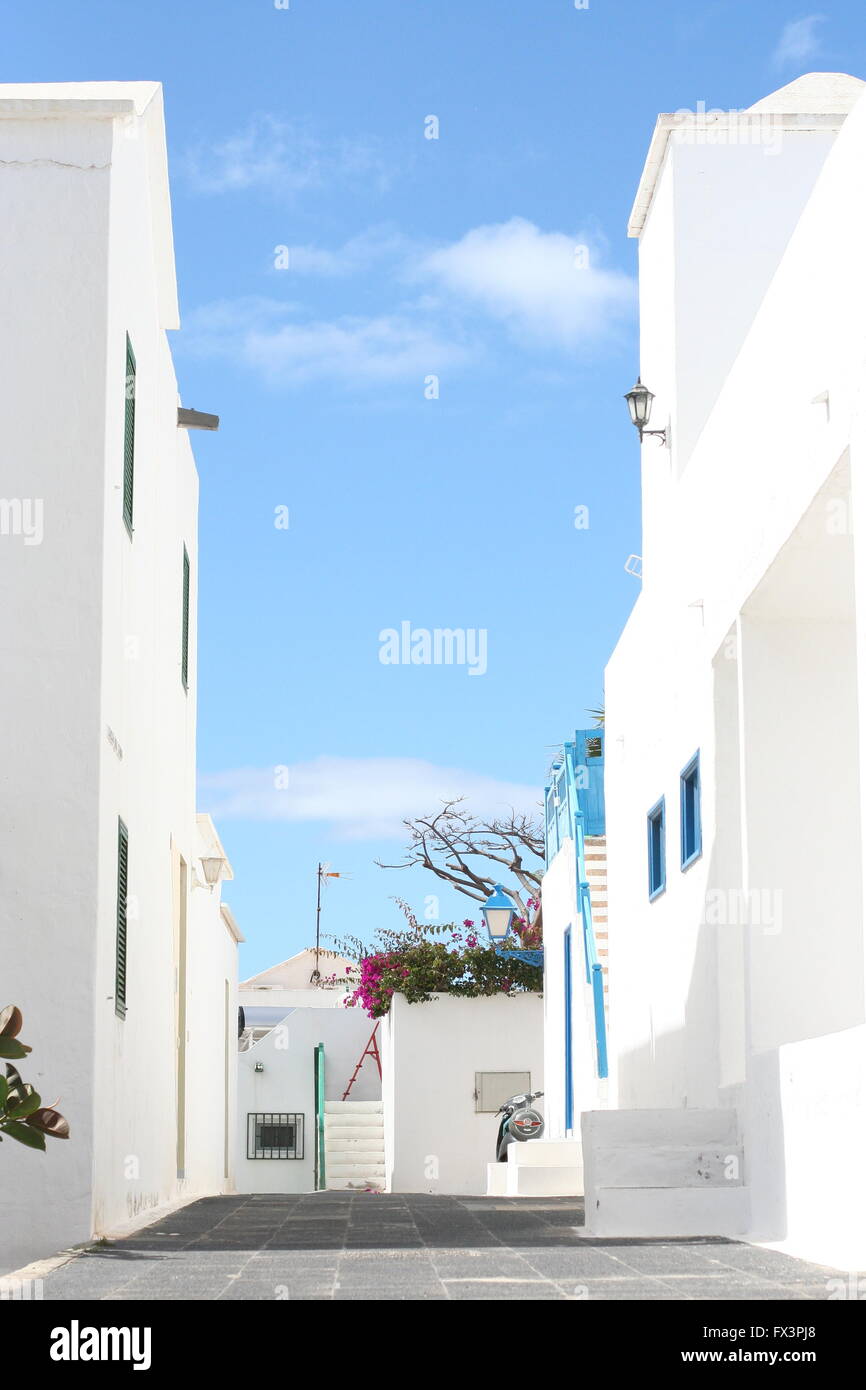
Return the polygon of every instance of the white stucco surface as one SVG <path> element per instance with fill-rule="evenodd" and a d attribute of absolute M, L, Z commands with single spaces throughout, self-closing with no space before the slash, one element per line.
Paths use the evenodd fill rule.
<path fill-rule="evenodd" d="M 177 427 L 178 391 L 165 331 L 178 326 L 161 91 L 156 83 L 64 85 L 0 86 L 0 313 L 16 329 L 0 340 L 0 408 L 4 424 L 3 496 L 40 501 L 45 525 L 38 545 L 13 532 L 0 536 L 0 572 L 6 617 L 0 664 L 5 704 L 0 824 L 0 921 L 5 993 L 23 1009 L 33 1060 L 22 1069 L 48 1102 L 58 1098 L 73 1135 L 41 1155 L 4 1142 L 0 1219 L 0 1268 L 8 1268 L 75 1243 L 188 1192 L 221 1190 L 230 1184 L 234 1108 L 226 1066 L 226 1030 L 236 1035 L 236 944 L 220 913 L 220 891 L 192 888 L 201 835 L 195 807 L 195 756 L 198 479 L 187 433 Z M 127 1014 L 114 1012 L 118 817 L 129 829 Z M 137 362 L 133 536 L 122 520 L 127 332 Z M 182 547 L 191 564 L 189 683 L 181 684 Z"/>
<path fill-rule="evenodd" d="M 487 1191 L 487 1163 L 494 1157 L 498 1121 L 494 1114 L 476 1112 L 475 1072 L 529 1071 L 532 1091 L 543 1090 L 543 1010 L 540 995 L 467 999 L 437 994 L 428 1004 L 409 1004 L 404 995 L 395 995 L 389 1016 L 383 1022 L 383 1086 L 387 1183 L 390 1191 L 479 1194 Z"/>
<path fill-rule="evenodd" d="M 238 1075 L 237 1190 L 243 1192 L 302 1192 L 315 1190 L 314 1169 L 316 1134 L 314 1075 L 314 1048 L 322 1042 L 325 1054 L 325 1101 L 340 1101 L 373 1030 L 374 1023 L 358 1008 L 296 1007 L 277 1028 L 247 1051 L 237 1054 Z M 300 1113 L 304 1114 L 304 1159 L 249 1159 L 247 1155 L 247 1115 L 262 1112 Z M 382 1098 L 382 1086 L 374 1059 L 367 1056 L 349 1095 L 352 1101 L 373 1101 Z M 257 1063 L 264 1068 L 260 1073 L 255 1070 Z"/>
<path fill-rule="evenodd" d="M 751 148 L 670 147 L 643 230 L 641 249 L 641 375 L 673 422 L 673 453 L 648 440 L 643 452 L 645 585 L 606 672 L 608 881 L 610 924 L 612 1094 L 619 1107 L 736 1108 L 743 1128 L 750 1234 L 830 1264 L 844 1255 L 866 1264 L 866 1214 L 856 1154 L 863 1143 L 864 1009 L 862 773 L 864 646 L 860 537 L 866 504 L 861 479 L 866 439 L 862 329 L 866 300 L 866 272 L 860 243 L 866 205 L 866 104 L 861 97 L 837 134 L 816 121 L 784 133 L 779 155 L 765 155 L 761 174 Z M 679 773 L 697 749 L 701 755 L 703 855 L 683 872 L 680 867 Z M 650 904 L 646 884 L 646 815 L 662 794 L 667 802 L 667 890 Z M 810 86 L 815 117 L 821 118 L 821 82 Z"/>
<path fill-rule="evenodd" d="M 586 983 L 586 960 L 582 923 L 578 908 L 578 891 L 574 839 L 567 839 L 556 854 L 544 876 L 542 884 L 542 907 L 544 927 L 544 1051 L 546 1136 L 555 1140 L 573 1136 L 580 1141 L 580 1113 L 604 1105 L 607 1093 L 606 1083 L 598 1078 L 593 997 L 591 986 Z M 569 927 L 571 931 L 572 1026 L 570 1040 L 573 1095 L 573 1123 L 569 1129 L 566 1124 L 566 1077 L 565 932 Z"/>

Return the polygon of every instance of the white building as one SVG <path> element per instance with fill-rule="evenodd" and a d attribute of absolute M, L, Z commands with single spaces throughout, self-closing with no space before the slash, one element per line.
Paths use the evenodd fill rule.
<path fill-rule="evenodd" d="M 859 79 L 821 72 L 801 79 L 740 114 L 659 117 L 629 228 L 640 241 L 641 377 L 656 395 L 652 427 L 669 429 L 668 445 L 650 437 L 642 448 L 643 589 L 606 672 L 606 793 L 610 937 L 611 1103 L 619 1109 L 583 1115 L 588 1228 L 597 1232 L 743 1234 L 827 1263 L 866 1266 L 866 1213 L 861 1158 L 866 1142 L 866 1034 L 863 878 L 866 604 L 863 538 L 866 533 L 866 256 L 866 99 Z"/>
<path fill-rule="evenodd" d="M 166 332 L 179 327 L 161 90 L 154 82 L 0 86 L 0 410 L 3 422 L 0 576 L 5 611 L 0 673 L 4 702 L 0 820 L 0 937 L 4 998 L 22 1007 L 31 1055 L 21 1073 L 70 1120 L 71 1138 L 40 1154 L 5 1141 L 0 1156 L 0 1269 L 87 1239 L 184 1194 L 225 1190 L 232 1184 L 237 927 L 220 900 L 219 878 L 231 875 L 212 824 L 195 811 L 197 476 L 186 428 L 179 428 L 179 399 Z"/>
<path fill-rule="evenodd" d="M 537 1151 L 533 1161 L 566 1170 L 550 1174 L 550 1192 L 583 1193 L 580 1114 L 608 1103 L 608 940 L 604 782 L 604 732 L 596 729 L 577 731 L 553 765 L 545 795 L 545 872 L 541 886 L 544 946 L 544 1049 L 546 1134 L 541 1143 L 525 1146 Z"/>
<path fill-rule="evenodd" d="M 454 1194 L 484 1194 L 488 1189 L 490 1164 L 495 1158 L 499 1107 L 510 1095 L 544 1089 L 542 999 L 536 994 L 468 998 L 437 994 L 427 1003 L 409 1003 L 404 995 L 396 994 L 382 1028 L 383 1100 L 386 1187 L 390 1191 Z M 535 1149 L 540 1141 L 511 1146 L 525 1152 Z"/>
<path fill-rule="evenodd" d="M 367 1049 L 376 1025 L 359 1007 L 345 1007 L 350 988 L 341 982 L 352 963 L 333 952 L 309 949 L 241 983 L 238 997 L 245 1024 L 238 1051 L 237 1189 L 242 1192 L 305 1192 L 329 1188 L 384 1186 L 384 1172 L 381 1071 L 375 1055 L 380 1049 L 379 1028 L 373 1048 Z"/>

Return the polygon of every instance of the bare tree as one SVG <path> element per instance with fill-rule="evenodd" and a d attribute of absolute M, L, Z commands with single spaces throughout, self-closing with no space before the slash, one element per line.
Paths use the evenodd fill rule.
<path fill-rule="evenodd" d="M 526 898 L 539 898 L 544 857 L 544 835 L 541 817 L 512 812 L 508 817 L 485 820 L 470 813 L 463 805 L 465 798 L 455 798 L 444 802 L 441 810 L 433 815 L 404 821 L 410 839 L 403 860 L 395 865 L 377 862 L 382 868 L 401 869 L 420 865 L 465 895 L 479 902 L 485 902 L 502 876 L 512 875 L 522 891 L 511 893 L 523 914 L 527 912 Z"/>

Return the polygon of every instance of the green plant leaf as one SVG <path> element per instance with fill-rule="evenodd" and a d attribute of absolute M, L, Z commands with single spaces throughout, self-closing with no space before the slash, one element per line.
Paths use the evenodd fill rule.
<path fill-rule="evenodd" d="M 0 1076 L 0 1109 L 4 1109 L 6 1102 L 9 1088 L 8 1083 L 5 1077 Z"/>
<path fill-rule="evenodd" d="M 45 1151 L 45 1139 L 42 1133 L 26 1124 L 10 1120 L 2 1124 L 3 1133 L 14 1138 L 26 1146 L 43 1151 Z"/>
<path fill-rule="evenodd" d="M 22 1059 L 33 1049 L 19 1042 L 13 1037 L 0 1035 L 0 1058 Z"/>
<path fill-rule="evenodd" d="M 18 1101 L 14 1107 L 10 1108 L 8 1114 L 11 1119 L 22 1119 L 32 1114 L 41 1107 L 41 1098 L 35 1091 L 31 1091 L 31 1093 L 25 1096 L 23 1100 Z"/>

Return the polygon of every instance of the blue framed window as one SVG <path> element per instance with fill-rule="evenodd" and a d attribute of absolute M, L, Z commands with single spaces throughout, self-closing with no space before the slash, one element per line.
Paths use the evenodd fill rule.
<path fill-rule="evenodd" d="M 666 884 L 665 855 L 665 801 L 663 796 L 648 813 L 647 821 L 648 843 L 648 875 L 649 897 L 651 901 L 664 891 Z"/>
<path fill-rule="evenodd" d="M 701 810 L 700 785 L 700 757 L 698 751 L 680 774 L 681 846 L 681 867 L 684 871 L 690 864 L 700 856 L 702 849 Z"/>

